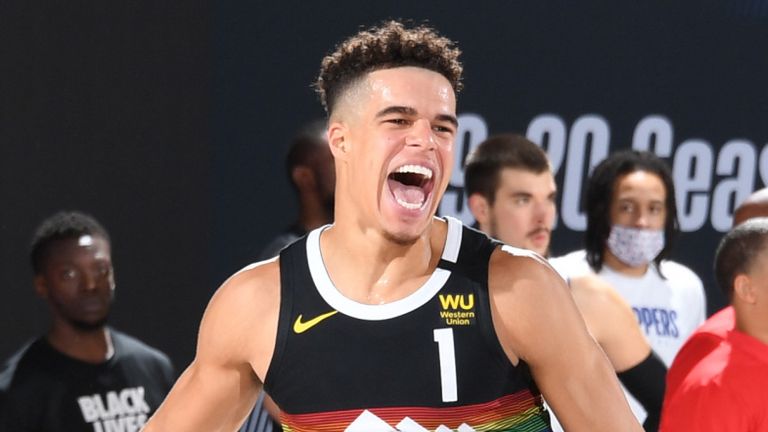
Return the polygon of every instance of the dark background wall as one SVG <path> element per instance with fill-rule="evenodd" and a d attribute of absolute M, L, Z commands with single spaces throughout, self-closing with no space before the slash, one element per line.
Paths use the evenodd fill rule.
<path fill-rule="evenodd" d="M 696 269 L 708 286 L 711 312 L 723 304 L 710 276 L 712 253 L 736 203 L 768 181 L 768 92 L 765 81 L 768 70 L 768 7 L 760 1 L 678 3 L 674 6 L 636 2 L 577 5 L 543 2 L 404 2 L 265 3 L 238 1 L 165 5 L 147 1 L 89 4 L 20 2 L 0 3 L 0 203 L 0 357 L 6 357 L 24 341 L 45 330 L 47 313 L 32 292 L 25 250 L 34 225 L 60 207 L 91 211 L 112 233 L 118 289 L 112 323 L 170 353 L 180 368 L 192 359 L 198 321 L 213 290 L 231 273 L 253 261 L 261 246 L 290 221 L 296 208 L 282 168 L 286 144 L 299 124 L 324 115 L 310 87 L 322 56 L 336 43 L 360 28 L 392 16 L 426 20 L 459 43 L 464 52 L 466 88 L 458 98 L 462 135 L 457 143 L 462 155 L 488 134 L 510 131 L 525 133 L 549 149 L 558 170 L 561 211 L 553 249 L 557 255 L 580 247 L 582 223 L 579 195 L 590 167 L 609 151 L 647 144 L 668 159 L 678 181 L 684 232 L 677 244 L 674 258 Z M 458 170 L 440 212 L 464 217 L 461 174 Z"/>

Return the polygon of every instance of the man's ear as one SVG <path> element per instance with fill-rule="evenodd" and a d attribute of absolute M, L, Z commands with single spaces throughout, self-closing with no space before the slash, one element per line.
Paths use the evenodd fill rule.
<path fill-rule="evenodd" d="M 755 292 L 755 288 L 750 277 L 746 274 L 739 274 L 734 278 L 733 285 L 733 294 L 734 298 L 738 297 L 742 303 L 755 304 L 757 301 L 757 293 Z"/>
<path fill-rule="evenodd" d="M 474 193 L 468 197 L 468 204 L 469 208 L 475 219 L 481 226 L 486 226 L 489 219 L 490 207 L 488 201 L 485 197 L 478 193 Z"/>
<path fill-rule="evenodd" d="M 48 300 L 48 289 L 47 284 L 45 278 L 41 275 L 35 275 L 33 279 L 33 283 L 35 292 L 38 297 L 44 300 Z"/>
<path fill-rule="evenodd" d="M 331 152 L 336 160 L 346 160 L 350 147 L 351 143 L 349 135 L 349 129 L 345 122 L 338 121 L 333 121 L 329 123 L 328 134 L 328 141 Z"/>

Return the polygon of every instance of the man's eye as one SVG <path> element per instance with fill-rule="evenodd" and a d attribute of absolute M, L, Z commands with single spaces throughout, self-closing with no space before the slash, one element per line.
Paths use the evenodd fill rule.
<path fill-rule="evenodd" d="M 61 278 L 64 280 L 71 280 L 76 278 L 77 274 L 77 272 L 73 269 L 64 269 L 60 274 Z"/>
<path fill-rule="evenodd" d="M 397 125 L 408 125 L 409 123 L 409 121 L 405 119 L 397 118 L 395 119 L 391 119 L 386 121 L 389 123 L 391 123 Z"/>

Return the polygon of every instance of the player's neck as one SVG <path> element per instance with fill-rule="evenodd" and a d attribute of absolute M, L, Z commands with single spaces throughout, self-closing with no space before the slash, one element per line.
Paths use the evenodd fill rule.
<path fill-rule="evenodd" d="M 736 320 L 736 327 L 738 330 L 751 336 L 765 344 L 768 345 L 768 323 L 764 316 L 764 312 L 757 310 L 757 305 L 747 304 L 734 304 Z"/>
<path fill-rule="evenodd" d="M 610 251 L 606 249 L 604 255 L 604 265 L 606 265 L 614 271 L 630 277 L 641 277 L 645 275 L 648 270 L 649 264 L 634 267 L 626 264 L 613 255 Z"/>
<path fill-rule="evenodd" d="M 96 364 L 101 363 L 108 359 L 112 355 L 113 351 L 111 340 L 111 336 L 104 326 L 88 330 L 80 329 L 68 324 L 58 323 L 51 328 L 46 336 L 48 342 L 58 351 L 68 356 L 82 361 Z"/>
<path fill-rule="evenodd" d="M 365 231 L 346 229 L 337 225 L 338 221 L 333 227 L 325 231 L 320 239 L 323 260 L 334 284 L 340 292 L 350 299 L 367 304 L 378 304 L 389 303 L 406 297 L 418 289 L 429 278 L 436 267 L 444 246 L 446 233 L 446 224 L 441 222 L 433 222 L 424 234 L 412 243 L 407 245 L 399 244 L 372 230 Z"/>

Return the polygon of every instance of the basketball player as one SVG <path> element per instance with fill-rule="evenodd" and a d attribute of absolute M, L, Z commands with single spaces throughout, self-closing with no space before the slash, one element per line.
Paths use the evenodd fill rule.
<path fill-rule="evenodd" d="M 556 213 L 556 185 L 546 153 L 538 146 L 521 135 L 501 134 L 489 138 L 478 146 L 467 158 L 465 172 L 465 190 L 470 208 L 480 229 L 495 238 L 512 246 L 530 249 L 544 256 L 548 256 L 552 229 Z M 640 418 L 646 431 L 657 430 L 663 397 L 666 368 L 653 352 L 638 326 L 632 310 L 612 287 L 594 275 L 582 275 L 569 280 L 571 291 L 590 332 L 604 350 L 625 387 L 640 401 L 648 414 Z"/>
<path fill-rule="evenodd" d="M 280 408 L 283 428 L 293 431 L 401 431 L 550 430 L 539 388 L 566 427 L 573 431 L 641 431 L 627 405 L 609 361 L 588 333 L 563 280 L 536 254 L 492 243 L 486 236 L 462 226 L 456 219 L 436 219 L 434 214 L 450 177 L 457 125 L 455 96 L 460 87 L 461 67 L 454 44 L 427 27 L 408 28 L 397 22 L 388 22 L 350 37 L 323 61 L 317 87 L 329 115 L 328 139 L 336 167 L 335 222 L 284 249 L 278 258 L 246 268 L 229 279 L 214 296 L 202 320 L 197 355 L 148 426 L 146 431 L 232 431 L 242 422 L 262 384 Z"/>

